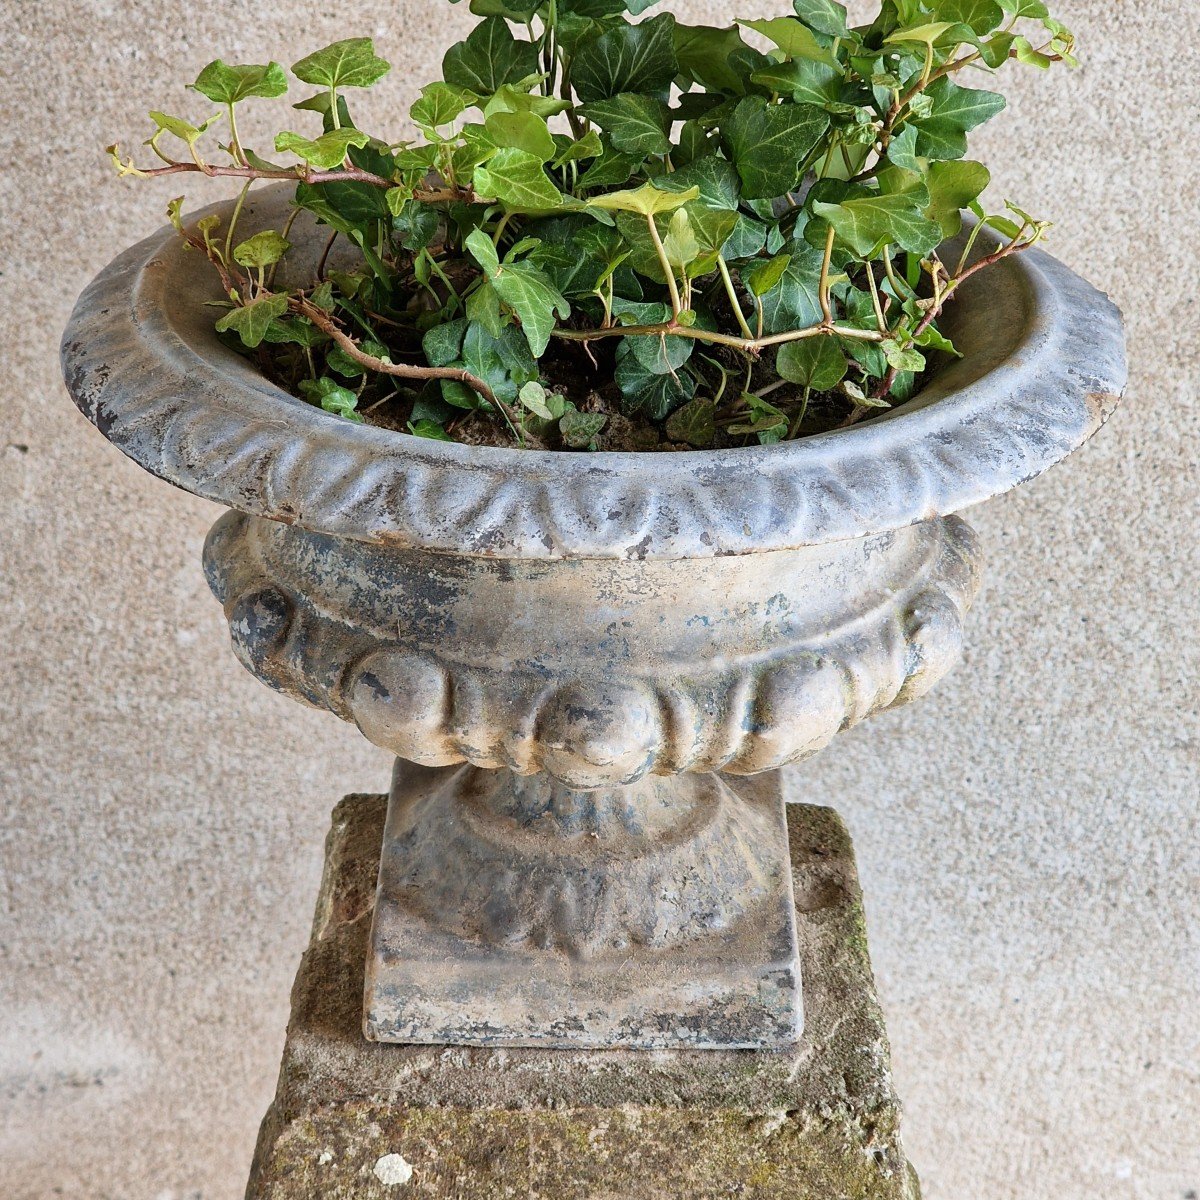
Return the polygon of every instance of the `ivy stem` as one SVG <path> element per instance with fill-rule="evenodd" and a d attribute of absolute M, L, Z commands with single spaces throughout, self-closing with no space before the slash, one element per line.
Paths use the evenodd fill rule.
<path fill-rule="evenodd" d="M 747 339 L 754 340 L 754 334 L 751 330 L 743 311 L 728 267 L 722 255 L 718 253 L 717 262 L 721 276 L 739 326 Z"/>
<path fill-rule="evenodd" d="M 234 236 L 237 224 L 243 208 L 246 197 L 254 181 L 247 178 L 240 191 L 231 216 L 225 243 L 225 257 L 228 262 L 231 257 Z"/>
<path fill-rule="evenodd" d="M 253 180 L 297 180 L 312 185 L 339 182 L 358 182 L 385 189 L 397 187 L 396 181 L 356 167 L 348 167 L 335 170 L 319 171 L 302 164 L 290 169 L 269 170 L 245 166 L 217 166 L 205 163 L 173 162 L 167 166 L 143 170 L 134 168 L 136 174 L 149 178 L 186 173 L 201 173 L 209 177 L 230 177 Z M 454 187 L 415 190 L 412 198 L 427 203 L 441 203 L 461 200 L 473 204 L 476 198 L 473 191 Z"/>
<path fill-rule="evenodd" d="M 231 150 L 236 163 L 247 165 L 247 160 L 241 145 L 235 111 L 236 103 L 230 103 L 227 107 L 231 138 Z"/>
<path fill-rule="evenodd" d="M 637 326 L 616 326 L 608 328 L 581 330 L 559 328 L 554 330 L 554 336 L 568 340 L 586 342 L 617 336 L 675 336 L 689 338 L 696 341 L 727 346 L 753 356 L 758 354 L 761 350 L 788 342 L 819 336 L 836 336 L 863 341 L 877 342 L 883 340 L 883 335 L 877 331 L 822 323 L 801 329 L 759 338 L 741 338 L 686 326 L 676 321 Z"/>
<path fill-rule="evenodd" d="M 888 325 L 881 304 L 873 269 L 871 263 L 866 262 L 866 273 L 878 327 L 881 333 L 886 335 L 888 331 Z"/>
<path fill-rule="evenodd" d="M 819 290 L 819 301 L 823 318 L 823 323 L 827 326 L 832 324 L 832 310 L 830 296 L 830 286 L 829 282 L 830 268 L 835 237 L 835 230 L 831 224 L 827 232 L 826 241 L 820 275 Z"/>
<path fill-rule="evenodd" d="M 469 387 L 485 400 L 501 411 L 510 421 L 514 418 L 508 406 L 498 399 L 487 383 L 463 368 L 419 366 L 393 362 L 370 355 L 361 349 L 355 340 L 345 333 L 329 315 L 304 297 L 292 297 L 289 302 L 292 310 L 306 318 L 330 337 L 339 348 L 354 361 L 374 372 L 396 377 L 414 379 L 444 379 L 459 382 Z"/>
<path fill-rule="evenodd" d="M 665 275 L 670 296 L 673 315 L 677 321 L 682 312 L 682 304 L 676 278 L 660 234 L 653 214 L 648 214 L 647 221 L 652 240 Z"/>

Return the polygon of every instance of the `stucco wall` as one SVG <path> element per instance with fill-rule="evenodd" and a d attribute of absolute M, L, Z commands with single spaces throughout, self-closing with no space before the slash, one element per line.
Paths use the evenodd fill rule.
<path fill-rule="evenodd" d="M 792 777 L 793 794 L 838 806 L 855 832 L 912 1154 L 932 1200 L 1184 1200 L 1200 1191 L 1200 857 L 1197 695 L 1197 318 L 1194 235 L 1200 191 L 1194 144 L 1200 16 L 1185 0 L 1065 0 L 1061 14 L 1081 35 L 1085 66 L 1077 73 L 1020 71 L 1003 81 L 1013 105 L 978 141 L 1002 194 L 1058 220 L 1051 248 L 1119 299 L 1130 321 L 1132 381 L 1125 407 L 1096 441 L 1061 469 L 974 514 L 992 558 L 964 665 L 931 699 L 858 729 Z M 377 120 L 401 112 L 468 14 L 439 0 L 170 4 L 140 0 L 0 0 L 5 121 L 0 122 L 0 219 L 4 245 L 0 458 L 0 1193 L 12 1200 L 222 1200 L 240 1195 L 257 1126 L 274 1086 L 290 984 L 314 897 L 328 810 L 343 792 L 384 789 L 389 764 L 346 726 L 270 694 L 237 667 L 197 560 L 214 508 L 153 481 L 107 445 L 70 407 L 58 377 L 57 338 L 77 291 L 117 250 L 155 228 L 172 187 L 114 182 L 99 148 L 117 138 L 137 144 L 147 108 L 190 103 L 179 87 L 207 58 L 290 60 L 341 35 L 371 33 L 400 68 L 369 104 Z M 672 4 L 690 17 L 725 18 L 724 4 Z M 786 6 L 746 2 L 746 16 Z"/>

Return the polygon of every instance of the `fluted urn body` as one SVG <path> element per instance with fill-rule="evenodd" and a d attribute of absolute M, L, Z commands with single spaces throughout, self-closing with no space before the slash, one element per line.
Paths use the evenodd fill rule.
<path fill-rule="evenodd" d="M 1041 251 L 1007 261 L 970 281 L 949 320 L 963 358 L 945 365 L 914 400 L 877 421 L 779 447 L 673 454 L 564 454 L 442 444 L 345 422 L 282 393 L 216 339 L 208 306 L 220 289 L 166 231 L 119 258 L 83 296 L 64 340 L 64 364 L 74 399 L 109 439 L 157 475 L 231 507 L 209 535 L 204 563 L 243 664 L 271 686 L 342 717 L 397 756 L 367 977 L 367 1035 L 384 1040 L 592 1046 L 778 1047 L 796 1040 L 802 1023 L 790 875 L 777 769 L 816 753 L 842 728 L 923 693 L 956 662 L 981 560 L 973 531 L 953 513 L 1035 475 L 1080 445 L 1111 412 L 1125 380 L 1119 317 L 1106 299 Z M 287 195 L 266 191 L 250 221 L 277 223 Z M 300 217 L 291 238 L 317 255 L 323 242 Z"/>

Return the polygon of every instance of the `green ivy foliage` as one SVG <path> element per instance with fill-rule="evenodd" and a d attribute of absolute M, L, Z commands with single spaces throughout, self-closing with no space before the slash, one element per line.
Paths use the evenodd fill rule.
<path fill-rule="evenodd" d="M 281 65 L 207 64 L 191 87 L 216 107 L 196 123 L 157 111 L 147 145 L 161 162 L 143 167 L 109 148 L 120 174 L 141 177 L 202 172 L 243 182 L 234 217 L 185 228 L 175 199 L 170 219 L 221 273 L 230 305 L 216 325 L 311 402 L 351 421 L 390 403 L 413 436 L 451 440 L 482 418 L 514 445 L 575 450 L 595 449 L 613 416 L 658 429 L 658 442 L 694 448 L 776 442 L 810 432 L 813 397 L 842 424 L 909 398 L 932 353 L 955 354 L 936 320 L 965 277 L 1040 240 L 1046 226 L 1009 204 L 1001 214 L 982 207 L 989 170 L 967 156 L 969 134 L 1004 108 L 1003 96 L 976 83 L 1012 60 L 1038 67 L 1074 62 L 1072 37 L 1039 0 L 885 0 L 872 23 L 852 28 L 837 0 L 797 0 L 788 14 L 721 27 L 684 25 L 652 0 L 469 0 L 475 29 L 445 53 L 441 77 L 422 89 L 409 114 L 417 139 L 401 143 L 359 128 L 350 112 L 354 90 L 375 86 L 391 69 L 368 38 L 345 39 L 296 62 L 291 73 L 314 91 L 276 138 L 270 160 L 243 145 L 236 122 L 240 106 L 284 95 L 289 83 Z M 291 226 L 238 240 L 237 218 L 251 186 L 294 178 L 295 206 L 359 249 L 356 270 L 322 270 L 306 287 L 287 291 L 277 281 Z M 562 364 L 583 362 L 590 395 L 573 394 Z M 961 232 L 967 211 L 975 218 L 966 246 L 950 257 L 943 245 Z"/>

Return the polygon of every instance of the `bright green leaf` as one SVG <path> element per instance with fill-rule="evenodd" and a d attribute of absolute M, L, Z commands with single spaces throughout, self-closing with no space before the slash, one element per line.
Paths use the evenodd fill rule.
<path fill-rule="evenodd" d="M 762 297 L 779 285 L 791 261 L 791 254 L 780 254 L 759 264 L 752 270 L 743 275 L 743 281 L 751 293 L 758 297 Z"/>
<path fill-rule="evenodd" d="M 847 369 L 845 356 L 836 340 L 828 336 L 815 336 L 786 343 L 780 347 L 776 362 L 776 370 L 780 377 L 819 392 L 833 389 L 845 376 Z"/>
<path fill-rule="evenodd" d="M 463 88 L 455 87 L 440 80 L 422 88 L 421 97 L 412 106 L 410 114 L 414 122 L 424 130 L 431 132 L 453 123 L 476 99 L 474 94 Z"/>
<path fill-rule="evenodd" d="M 220 114 L 208 118 L 198 126 L 194 126 L 180 118 L 156 111 L 151 111 L 149 115 L 158 128 L 155 134 L 146 144 L 154 144 L 163 131 L 169 133 L 185 142 L 189 147 L 193 147 L 200 138 L 214 124 L 222 118 Z"/>
<path fill-rule="evenodd" d="M 367 133 L 354 129 L 341 129 L 322 134 L 318 139 L 311 140 L 293 132 L 281 132 L 275 136 L 275 149 L 279 152 L 292 152 L 318 170 L 331 170 L 341 166 L 345 161 L 349 147 L 364 147 L 369 139 Z"/>
<path fill-rule="evenodd" d="M 233 251 L 233 257 L 239 265 L 249 268 L 263 268 L 278 262 L 292 245 L 284 237 L 274 230 L 265 230 L 240 243 Z"/>
<path fill-rule="evenodd" d="M 357 395 L 328 376 L 323 376 L 316 380 L 302 380 L 299 386 L 303 395 L 310 403 L 355 422 L 361 422 L 362 418 L 356 411 L 358 399 Z"/>
<path fill-rule="evenodd" d="M 666 192 L 648 183 L 635 190 L 618 191 L 590 198 L 587 202 L 589 207 L 610 211 L 637 213 L 646 216 L 672 211 L 699 197 L 700 193 L 699 186 L 680 192 Z"/>
<path fill-rule="evenodd" d="M 216 59 L 202 70 L 191 87 L 216 103 L 232 105 L 250 97 L 271 98 L 287 93 L 288 85 L 283 68 L 276 62 L 260 65 L 228 65 Z"/>
<path fill-rule="evenodd" d="M 943 236 L 952 237 L 958 233 L 962 226 L 961 210 L 969 206 L 986 188 L 990 181 L 990 173 L 983 164 L 967 160 L 933 162 L 930 166 L 926 179 L 930 200 L 925 210 L 927 217 L 939 223 Z"/>
<path fill-rule="evenodd" d="M 891 339 L 886 339 L 881 343 L 881 347 L 890 366 L 897 370 L 902 371 L 921 372 L 925 367 L 925 359 L 918 349 L 911 348 L 901 349 L 897 342 Z"/>
<path fill-rule="evenodd" d="M 391 64 L 375 55 L 373 41 L 369 38 L 355 38 L 336 42 L 294 64 L 292 68 L 294 74 L 303 82 L 331 89 L 346 87 L 369 87 L 388 73 Z"/>
<path fill-rule="evenodd" d="M 499 200 L 509 211 L 533 213 L 549 211 L 564 205 L 564 197 L 546 174 L 542 160 L 538 156 L 519 149 L 505 148 L 498 151 L 485 165 L 475 170 L 474 187 L 479 195 Z"/>
<path fill-rule="evenodd" d="M 790 257 L 782 276 L 777 284 L 763 295 L 761 300 L 765 332 L 774 334 L 807 328 L 822 321 L 822 313 L 819 298 L 819 285 L 823 253 L 801 241 L 795 241 L 789 248 Z"/>
<path fill-rule="evenodd" d="M 271 323 L 288 310 L 288 299 L 282 296 L 270 296 L 230 310 L 217 321 L 215 327 L 218 332 L 236 331 L 245 346 L 252 349 L 261 344 Z"/>
<path fill-rule="evenodd" d="M 780 17 L 771 19 L 749 20 L 738 20 L 740 25 L 754 30 L 774 43 L 788 59 L 800 58 L 822 63 L 835 68 L 839 65 L 831 51 L 819 42 L 810 28 L 794 17 Z"/>
<path fill-rule="evenodd" d="M 531 112 L 495 112 L 485 120 L 485 129 L 488 135 L 498 147 L 521 150 L 533 156 L 541 163 L 545 163 L 556 157 L 556 146 L 545 119 Z"/>
<path fill-rule="evenodd" d="M 455 440 L 441 424 L 429 418 L 423 418 L 409 422 L 407 427 L 410 434 L 414 436 L 434 440 L 450 442 Z"/>
<path fill-rule="evenodd" d="M 925 254 L 934 249 L 942 239 L 940 225 L 924 216 L 907 194 L 875 195 L 849 198 L 838 204 L 815 202 L 813 211 L 832 225 L 839 240 L 861 258 L 872 259 L 883 245 L 895 244 L 913 254 Z"/>

